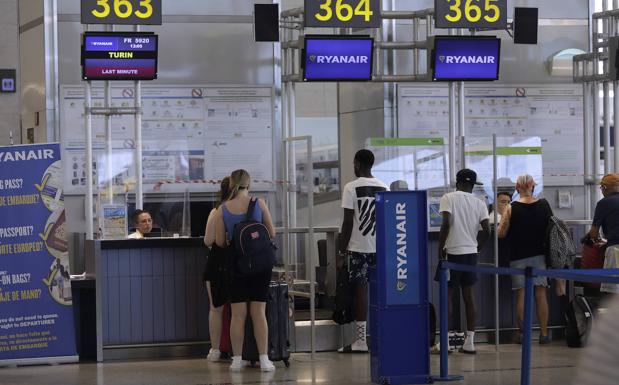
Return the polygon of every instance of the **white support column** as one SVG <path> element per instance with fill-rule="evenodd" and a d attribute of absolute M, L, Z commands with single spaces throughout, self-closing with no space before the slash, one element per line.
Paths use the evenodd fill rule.
<path fill-rule="evenodd" d="M 135 81 L 134 88 L 134 106 L 136 109 L 136 113 L 134 117 L 135 125 L 134 123 L 135 134 L 135 143 L 134 156 L 136 185 L 135 192 L 135 205 L 136 209 L 143 209 L 143 186 L 142 163 L 142 89 L 140 81 Z"/>
<path fill-rule="evenodd" d="M 93 240 L 94 226 L 93 219 L 93 171 L 92 132 L 92 116 L 90 109 L 92 106 L 92 97 L 91 82 L 87 80 L 85 90 L 85 100 L 84 104 L 85 110 L 85 119 L 86 139 L 85 141 L 86 163 L 85 167 L 86 171 L 86 184 L 85 207 L 86 231 L 86 240 Z"/>

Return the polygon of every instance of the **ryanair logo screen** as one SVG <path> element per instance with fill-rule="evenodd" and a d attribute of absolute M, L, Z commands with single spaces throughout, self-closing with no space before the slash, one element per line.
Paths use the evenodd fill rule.
<path fill-rule="evenodd" d="M 305 60 L 304 81 L 356 81 L 371 80 L 372 72 L 372 62 L 373 40 L 367 37 L 358 38 L 331 36 L 322 36 L 318 37 L 306 36 L 305 41 Z"/>
<path fill-rule="evenodd" d="M 497 80 L 499 76 L 500 50 L 500 39 L 494 38 L 435 37 L 435 54 L 433 80 Z"/>

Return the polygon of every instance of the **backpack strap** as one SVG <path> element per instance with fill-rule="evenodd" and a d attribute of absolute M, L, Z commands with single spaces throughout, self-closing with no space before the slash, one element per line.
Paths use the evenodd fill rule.
<path fill-rule="evenodd" d="M 255 210 L 255 207 L 257 203 L 257 199 L 253 197 L 249 199 L 250 200 L 247 211 L 245 220 L 248 221 L 252 219 L 253 218 L 253 214 Z"/>

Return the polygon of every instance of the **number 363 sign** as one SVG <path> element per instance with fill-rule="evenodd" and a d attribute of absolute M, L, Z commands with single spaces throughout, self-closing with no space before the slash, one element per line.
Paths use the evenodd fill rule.
<path fill-rule="evenodd" d="M 507 27 L 507 0 L 435 0 L 435 28 L 490 28 L 503 29 Z"/>
<path fill-rule="evenodd" d="M 81 24 L 113 24 L 136 25 L 162 25 L 162 0 L 81 0 Z"/>

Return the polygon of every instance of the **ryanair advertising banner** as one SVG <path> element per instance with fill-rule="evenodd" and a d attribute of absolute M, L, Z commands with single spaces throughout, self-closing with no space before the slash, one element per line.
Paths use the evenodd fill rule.
<path fill-rule="evenodd" d="M 427 224 L 427 214 L 426 193 L 422 191 L 408 191 L 406 192 L 381 192 L 376 194 L 377 216 L 377 280 L 379 284 L 378 295 L 379 306 L 414 305 L 425 305 L 428 300 Z"/>
<path fill-rule="evenodd" d="M 62 167 L 60 157 L 60 148 L 58 144 L 0 147 L 0 363 L 59 362 L 77 361 L 67 241 L 65 233 L 65 213 L 62 188 Z"/>

